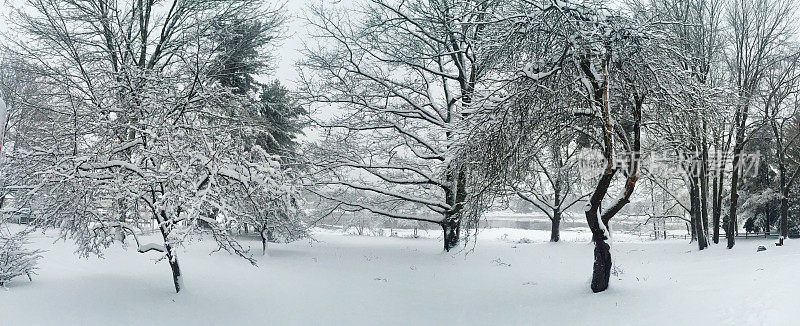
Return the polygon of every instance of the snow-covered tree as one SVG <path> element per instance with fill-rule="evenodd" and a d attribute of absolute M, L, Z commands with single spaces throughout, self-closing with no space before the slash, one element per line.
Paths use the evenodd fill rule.
<path fill-rule="evenodd" d="M 800 108 L 798 100 L 800 96 L 800 46 L 795 45 L 779 56 L 783 57 L 766 72 L 765 82 L 766 96 L 761 97 L 763 124 L 768 125 L 774 139 L 775 157 L 774 161 L 777 168 L 778 180 L 777 185 L 773 186 L 778 194 L 779 208 L 779 231 L 782 238 L 788 237 L 789 225 L 789 201 L 790 191 L 800 174 L 800 165 L 795 158 L 798 139 L 792 130 L 793 122 Z"/>
<path fill-rule="evenodd" d="M 614 11 L 594 2 L 573 2 L 553 1 L 545 3 L 526 2 L 523 11 L 506 19 L 517 29 L 525 32 L 527 42 L 518 47 L 520 60 L 528 60 L 526 69 L 514 83 L 516 88 L 486 100 L 494 103 L 481 112 L 476 112 L 471 121 L 479 137 L 465 137 L 465 162 L 478 161 L 476 177 L 480 179 L 512 178 L 520 174 L 513 169 L 525 168 L 524 157 L 534 154 L 529 152 L 555 131 L 567 129 L 582 137 L 585 146 L 600 152 L 602 167 L 585 211 L 587 222 L 592 232 L 595 245 L 595 261 L 591 289 L 596 292 L 604 291 L 608 286 L 612 263 L 609 244 L 610 232 L 609 222 L 630 200 L 639 177 L 642 136 L 643 109 L 672 97 L 668 90 L 682 82 L 683 70 L 668 55 L 668 35 L 649 19 L 642 20 Z M 621 195 L 609 205 L 602 205 L 618 174 L 622 176 Z M 512 170 L 508 173 L 497 173 L 493 170 Z"/>
<path fill-rule="evenodd" d="M 686 208 L 691 217 L 693 234 L 701 235 L 697 242 L 701 250 L 707 245 L 709 199 L 714 227 L 714 243 L 718 242 L 722 198 L 724 183 L 725 160 L 729 146 L 726 128 L 731 119 L 727 110 L 730 105 L 724 101 L 730 96 L 722 82 L 723 37 L 721 20 L 723 2 L 719 0 L 693 0 L 687 1 L 665 0 L 653 0 L 633 4 L 632 8 L 636 15 L 650 20 L 666 22 L 662 27 L 673 36 L 668 41 L 673 50 L 668 53 L 684 72 L 684 83 L 672 91 L 672 100 L 663 102 L 647 124 L 648 132 L 653 134 L 652 143 L 646 146 L 662 151 L 685 156 L 677 159 L 695 161 L 697 169 L 685 169 L 682 178 L 688 193 L 689 204 L 681 206 Z"/>
<path fill-rule="evenodd" d="M 29 244 L 27 237 L 31 230 L 25 230 L 18 232 L 13 232 L 5 226 L 7 216 L 0 216 L 0 288 L 16 277 L 26 275 L 31 281 L 31 274 L 35 274 L 37 262 L 41 257 L 42 250 L 31 250 L 24 247 Z M 5 100 L 9 99 L 12 104 L 17 105 L 13 101 L 16 96 L 5 96 L 5 94 L 17 94 L 24 91 L 25 85 L 21 77 L 24 73 L 20 70 L 20 66 L 6 57 L 2 57 L 0 63 L 0 149 L 2 150 L 10 124 L 9 117 L 14 118 L 17 112 L 16 110 L 10 110 Z M 9 193 L 8 188 L 4 187 L 0 193 L 0 207 L 4 207 L 8 204 L 6 200 Z M 0 150 L 0 165 L 5 163 Z M 0 175 L 3 171 L 4 166 L 0 166 Z"/>
<path fill-rule="evenodd" d="M 737 95 L 734 119 L 732 124 L 734 132 L 732 154 L 732 166 L 738 167 L 745 146 L 753 129 L 749 119 L 757 105 L 758 95 L 762 92 L 766 73 L 771 67 L 782 62 L 783 58 L 779 55 L 788 42 L 788 36 L 794 33 L 796 26 L 792 23 L 796 17 L 796 4 L 789 0 L 733 0 L 728 3 L 725 19 L 730 29 L 729 36 L 731 45 L 727 52 L 727 61 L 730 77 L 730 82 Z M 731 174 L 729 221 L 726 236 L 728 249 L 735 245 L 735 235 L 738 228 L 737 210 L 739 205 L 740 169 L 734 168 Z"/>
<path fill-rule="evenodd" d="M 551 229 L 550 242 L 558 242 L 560 238 L 560 224 L 564 213 L 573 206 L 588 197 L 589 193 L 585 193 L 581 186 L 581 179 L 577 158 L 580 148 L 571 138 L 576 137 L 574 132 L 561 133 L 563 134 L 548 137 L 547 144 L 544 149 L 530 156 L 529 168 L 522 170 L 528 172 L 528 177 L 518 177 L 515 181 L 510 179 L 511 188 L 516 195 L 545 214 L 551 220 Z"/>
<path fill-rule="evenodd" d="M 22 139 L 17 139 L 14 150 L 7 153 L 11 164 L 6 183 L 27 189 L 18 199 L 30 206 L 37 226 L 58 228 L 62 238 L 76 241 L 79 255 L 101 254 L 104 247 L 133 238 L 139 252 L 160 251 L 171 267 L 176 293 L 183 287 L 177 252 L 187 239 L 206 230 L 197 226 L 202 220 L 220 248 L 255 263 L 248 249 L 241 246 L 229 233 L 223 220 L 259 214 L 277 229 L 291 229 L 293 235 L 303 230 L 296 218 L 298 198 L 293 179 L 281 168 L 277 158 L 243 137 L 267 128 L 255 120 L 233 113 L 252 102 L 251 98 L 218 81 L 216 60 L 220 48 L 214 24 L 229 20 L 257 21 L 263 17 L 262 1 L 174 1 L 168 2 L 31 0 L 15 17 L 22 34 L 10 47 L 13 54 L 28 63 L 41 94 L 26 100 L 24 119 L 39 119 Z M 140 243 L 140 225 L 155 220 L 163 243 Z"/>
<path fill-rule="evenodd" d="M 303 80 L 301 91 L 308 105 L 328 114 L 317 122 L 325 131 L 317 149 L 316 193 L 349 209 L 355 208 L 394 218 L 435 223 L 442 227 L 445 251 L 458 245 L 461 229 L 463 203 L 468 195 L 465 179 L 468 172 L 451 162 L 454 133 L 474 104 L 473 98 L 495 58 L 482 47 L 485 25 L 489 22 L 496 1 L 378 1 L 347 9 L 342 3 L 312 7 L 309 20 L 314 41 L 305 51 L 306 57 L 302 62 Z M 354 202 L 346 199 L 358 197 L 357 192 L 367 192 L 375 200 Z"/>
<path fill-rule="evenodd" d="M 30 243 L 27 239 L 30 230 L 20 232 L 12 233 L 4 228 L 0 228 L 0 288 L 8 283 L 14 278 L 20 276 L 27 276 L 30 281 L 32 276 L 38 268 L 36 266 L 38 261 L 41 257 L 42 250 L 31 250 L 24 247 Z"/>

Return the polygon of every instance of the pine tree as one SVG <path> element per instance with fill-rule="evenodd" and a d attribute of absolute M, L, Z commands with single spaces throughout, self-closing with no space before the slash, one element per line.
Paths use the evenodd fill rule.
<path fill-rule="evenodd" d="M 255 142 L 269 152 L 269 153 L 288 156 L 292 156 L 296 153 L 298 145 L 296 140 L 297 136 L 302 134 L 302 129 L 304 125 L 301 119 L 307 113 L 305 109 L 297 104 L 290 95 L 289 92 L 279 81 L 276 80 L 261 86 L 261 91 L 259 103 L 256 107 L 259 119 L 267 125 L 270 131 L 270 135 L 259 135 Z"/>

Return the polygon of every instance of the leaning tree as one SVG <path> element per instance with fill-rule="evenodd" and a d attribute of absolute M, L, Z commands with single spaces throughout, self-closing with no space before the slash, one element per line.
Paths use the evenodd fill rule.
<path fill-rule="evenodd" d="M 642 141 L 643 110 L 661 101 L 674 101 L 671 90 L 683 82 L 682 68 L 668 55 L 669 35 L 647 20 L 640 21 L 620 14 L 593 2 L 578 3 L 555 1 L 545 3 L 524 2 L 517 14 L 508 15 L 504 21 L 512 30 L 522 31 L 526 43 L 509 51 L 517 52 L 525 68 L 511 84 L 513 91 L 500 91 L 485 96 L 486 103 L 470 119 L 469 135 L 462 142 L 463 162 L 474 169 L 475 184 L 487 184 L 498 178 L 505 182 L 512 182 L 525 157 L 532 154 L 527 151 L 555 130 L 568 129 L 580 136 L 585 147 L 599 153 L 601 167 L 585 213 L 595 246 L 595 262 L 591 287 L 594 292 L 604 291 L 608 286 L 611 270 L 610 235 L 610 220 L 628 204 L 639 178 Z M 622 175 L 621 196 L 615 199 L 606 198 L 618 175 Z M 602 205 L 606 199 L 614 201 L 609 205 Z"/>

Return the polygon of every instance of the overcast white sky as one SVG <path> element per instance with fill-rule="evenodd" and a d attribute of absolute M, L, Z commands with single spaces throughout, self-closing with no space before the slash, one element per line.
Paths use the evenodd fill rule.
<path fill-rule="evenodd" d="M 306 27 L 301 18 L 304 10 L 309 2 L 309 0 L 290 0 L 284 5 L 287 12 L 288 19 L 286 28 L 287 32 L 287 37 L 277 50 L 275 63 L 277 68 L 275 72 L 277 78 L 286 85 L 293 86 L 292 81 L 296 80 L 297 76 L 295 63 L 300 57 L 299 51 L 302 47 L 302 40 L 306 35 Z"/>

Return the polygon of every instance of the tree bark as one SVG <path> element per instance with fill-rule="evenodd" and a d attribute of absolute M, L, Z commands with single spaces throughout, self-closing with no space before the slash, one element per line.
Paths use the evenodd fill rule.
<path fill-rule="evenodd" d="M 448 219 L 440 223 L 443 229 L 444 241 L 444 250 L 448 252 L 453 248 L 457 246 L 459 242 L 460 232 L 460 221 L 453 219 Z"/>
<path fill-rule="evenodd" d="M 261 239 L 262 247 L 262 256 L 266 255 L 267 243 L 269 235 L 265 234 L 265 233 L 269 232 L 265 229 L 262 229 L 259 233 Z"/>
<path fill-rule="evenodd" d="M 785 149 L 783 145 L 783 138 L 777 126 L 775 119 L 771 119 L 771 124 L 774 136 L 776 140 L 777 160 L 779 172 L 779 178 L 781 194 L 779 225 L 780 237 L 785 239 L 788 235 L 788 196 L 791 183 L 786 179 L 788 179 L 786 175 L 787 171 L 785 161 Z"/>
<path fill-rule="evenodd" d="M 443 242 L 444 250 L 449 252 L 453 248 L 457 246 L 460 240 L 460 231 L 461 221 L 460 214 L 464 206 L 467 194 L 466 187 L 466 175 L 463 167 L 458 167 L 457 173 L 448 172 L 448 178 L 452 187 L 445 190 L 446 198 L 452 209 L 445 213 L 444 218 L 440 224 L 443 229 Z"/>
<path fill-rule="evenodd" d="M 709 184 L 708 183 L 708 148 L 704 141 L 702 156 L 702 164 L 699 177 L 700 195 L 700 209 L 702 220 L 702 229 L 705 247 L 708 247 L 709 243 L 708 237 L 709 231 L 708 201 Z"/>
<path fill-rule="evenodd" d="M 707 246 L 707 241 L 706 237 L 707 233 L 704 231 L 703 220 L 702 215 L 700 211 L 702 207 L 701 200 L 699 193 L 700 191 L 700 187 L 698 183 L 698 178 L 692 177 L 691 188 L 691 210 L 692 220 L 694 223 L 694 229 L 696 237 L 699 250 L 704 250 Z"/>
<path fill-rule="evenodd" d="M 173 252 L 170 245 L 165 245 L 167 252 L 167 257 L 169 260 L 170 267 L 172 272 L 173 280 L 174 285 L 176 293 L 179 293 L 183 286 L 182 276 L 177 257 Z"/>
<path fill-rule="evenodd" d="M 745 134 L 749 112 L 747 104 L 739 104 L 735 120 L 737 128 L 733 151 L 730 196 L 730 211 L 728 223 L 728 232 L 726 232 L 727 242 L 727 248 L 730 249 L 735 245 L 735 239 L 734 237 L 738 230 L 737 207 L 738 209 L 738 186 L 740 175 L 740 169 L 739 164 L 741 153 L 743 149 L 745 140 Z"/>
<path fill-rule="evenodd" d="M 159 227 L 162 237 L 164 241 L 165 253 L 169 263 L 172 273 L 174 286 L 177 294 L 183 287 L 182 276 L 176 253 L 173 249 L 171 245 L 168 240 L 169 229 L 167 228 L 171 228 L 165 222 L 168 218 L 166 212 L 163 210 L 160 211 Z"/>
<path fill-rule="evenodd" d="M 781 200 L 780 215 L 780 237 L 786 239 L 788 236 L 788 188 L 783 191 Z"/>
<path fill-rule="evenodd" d="M 737 228 L 737 218 L 738 194 L 739 170 L 738 168 L 739 154 L 742 150 L 734 150 L 734 154 L 732 168 L 731 186 L 730 205 L 730 213 L 728 217 L 728 223 L 726 232 L 727 246 L 728 249 L 732 249 L 735 244 L 735 236 Z"/>
<path fill-rule="evenodd" d="M 718 179 L 717 176 L 714 176 L 712 188 L 713 188 L 712 201 L 713 228 L 713 241 L 715 244 L 719 244 L 720 230 L 721 206 L 722 192 L 722 171 L 717 171 L 720 175 Z"/>
<path fill-rule="evenodd" d="M 604 241 L 608 239 L 605 233 L 607 229 L 607 225 L 600 226 L 602 222 L 599 213 L 600 205 L 608 189 L 616 171 L 606 171 L 600 179 L 596 188 L 590 200 L 589 207 L 585 212 L 587 223 L 592 233 L 592 238 L 595 245 L 593 271 L 591 284 L 591 288 L 594 293 L 602 292 L 608 288 L 612 261 L 611 262 L 610 246 Z"/>
<path fill-rule="evenodd" d="M 555 209 L 553 213 L 553 217 L 551 221 L 551 234 L 550 241 L 553 242 L 558 242 L 560 239 L 560 231 L 561 213 L 559 210 Z"/>
<path fill-rule="evenodd" d="M 595 242 L 594 257 L 593 272 L 591 284 L 591 288 L 594 293 L 602 292 L 608 288 L 609 284 L 612 263 L 610 251 L 610 246 L 601 239 L 597 239 Z"/>

